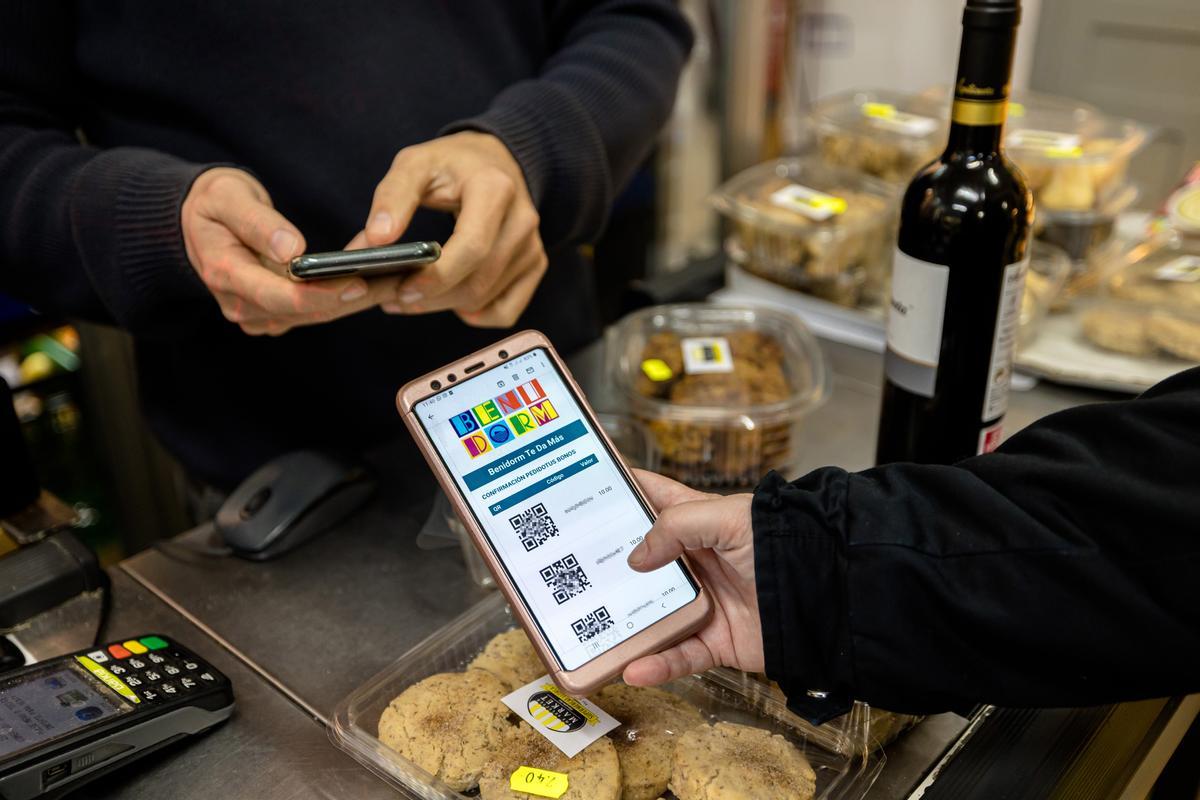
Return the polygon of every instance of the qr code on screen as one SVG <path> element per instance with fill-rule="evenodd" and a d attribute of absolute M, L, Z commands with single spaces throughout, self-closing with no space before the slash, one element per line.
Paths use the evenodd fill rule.
<path fill-rule="evenodd" d="M 594 611 L 577 620 L 572 623 L 572 628 L 580 643 L 587 642 L 606 630 L 613 627 L 614 621 L 605 607 L 601 606 Z"/>
<path fill-rule="evenodd" d="M 573 554 L 561 559 L 540 570 L 540 575 L 547 586 L 551 590 L 556 603 L 561 604 L 581 593 L 591 586 L 589 579 Z"/>
<path fill-rule="evenodd" d="M 511 518 L 509 520 L 522 545 L 527 552 L 532 550 L 543 544 L 549 539 L 558 535 L 558 529 L 554 520 L 547 512 L 543 504 L 539 503 Z"/>

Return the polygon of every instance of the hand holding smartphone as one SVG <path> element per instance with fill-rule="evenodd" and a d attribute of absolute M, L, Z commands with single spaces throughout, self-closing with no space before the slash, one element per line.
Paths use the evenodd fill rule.
<path fill-rule="evenodd" d="M 712 601 L 683 558 L 650 573 L 634 572 L 625 559 L 654 523 L 654 511 L 599 424 L 579 388 L 546 338 L 537 331 L 525 331 L 405 385 L 398 393 L 397 408 L 555 682 L 569 693 L 585 696 L 619 674 L 632 660 L 664 649 L 702 628 L 712 612 Z"/>
<path fill-rule="evenodd" d="M 418 271 L 423 266 L 434 262 L 440 257 L 441 247 L 436 241 L 422 241 L 362 249 L 300 255 L 289 263 L 288 276 L 297 281 L 309 281 L 351 276 L 372 277 Z"/>

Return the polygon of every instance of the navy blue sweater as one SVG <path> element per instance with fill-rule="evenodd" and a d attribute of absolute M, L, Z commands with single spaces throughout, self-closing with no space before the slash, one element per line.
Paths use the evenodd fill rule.
<path fill-rule="evenodd" d="M 180 205 L 196 175 L 211 164 L 241 165 L 261 178 L 279 209 L 304 232 L 310 251 L 339 249 L 363 226 L 375 186 L 399 149 L 459 129 L 494 132 L 514 151 L 539 210 L 551 269 L 518 327 L 540 327 L 567 351 L 596 336 L 591 275 L 575 248 L 600 234 L 613 196 L 645 157 L 670 108 L 691 40 L 687 25 L 669 0 L 427 0 L 423 2 L 253 2 L 4 0 L 0 10 L 0 288 L 48 312 L 119 325 L 136 337 L 143 410 L 159 437 L 195 476 L 225 488 L 278 452 L 305 446 L 355 448 L 404 435 L 393 405 L 394 390 L 408 379 L 500 337 L 504 332 L 469 329 L 450 314 L 395 318 L 374 310 L 330 324 L 298 329 L 278 338 L 250 337 L 225 320 L 186 260 L 180 228 Z M 445 239 L 453 227 L 450 216 L 421 210 L 403 239 Z"/>

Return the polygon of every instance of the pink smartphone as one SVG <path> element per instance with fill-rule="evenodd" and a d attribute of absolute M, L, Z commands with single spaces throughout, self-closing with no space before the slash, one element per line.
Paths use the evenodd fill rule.
<path fill-rule="evenodd" d="M 398 410 L 557 685 L 573 695 L 587 695 L 605 684 L 636 658 L 665 649 L 699 629 L 711 615 L 712 601 L 683 558 L 645 575 L 630 569 L 625 559 L 654 523 L 655 513 L 557 353 L 542 333 L 526 330 L 405 385 L 397 395 Z"/>

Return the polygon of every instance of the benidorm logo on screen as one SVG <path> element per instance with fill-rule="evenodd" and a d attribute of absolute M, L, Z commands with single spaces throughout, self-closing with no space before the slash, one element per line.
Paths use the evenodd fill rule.
<path fill-rule="evenodd" d="M 472 459 L 503 446 L 534 429 L 547 424 L 559 416 L 536 378 L 507 392 L 460 413 L 450 419 L 451 424 Z"/>

